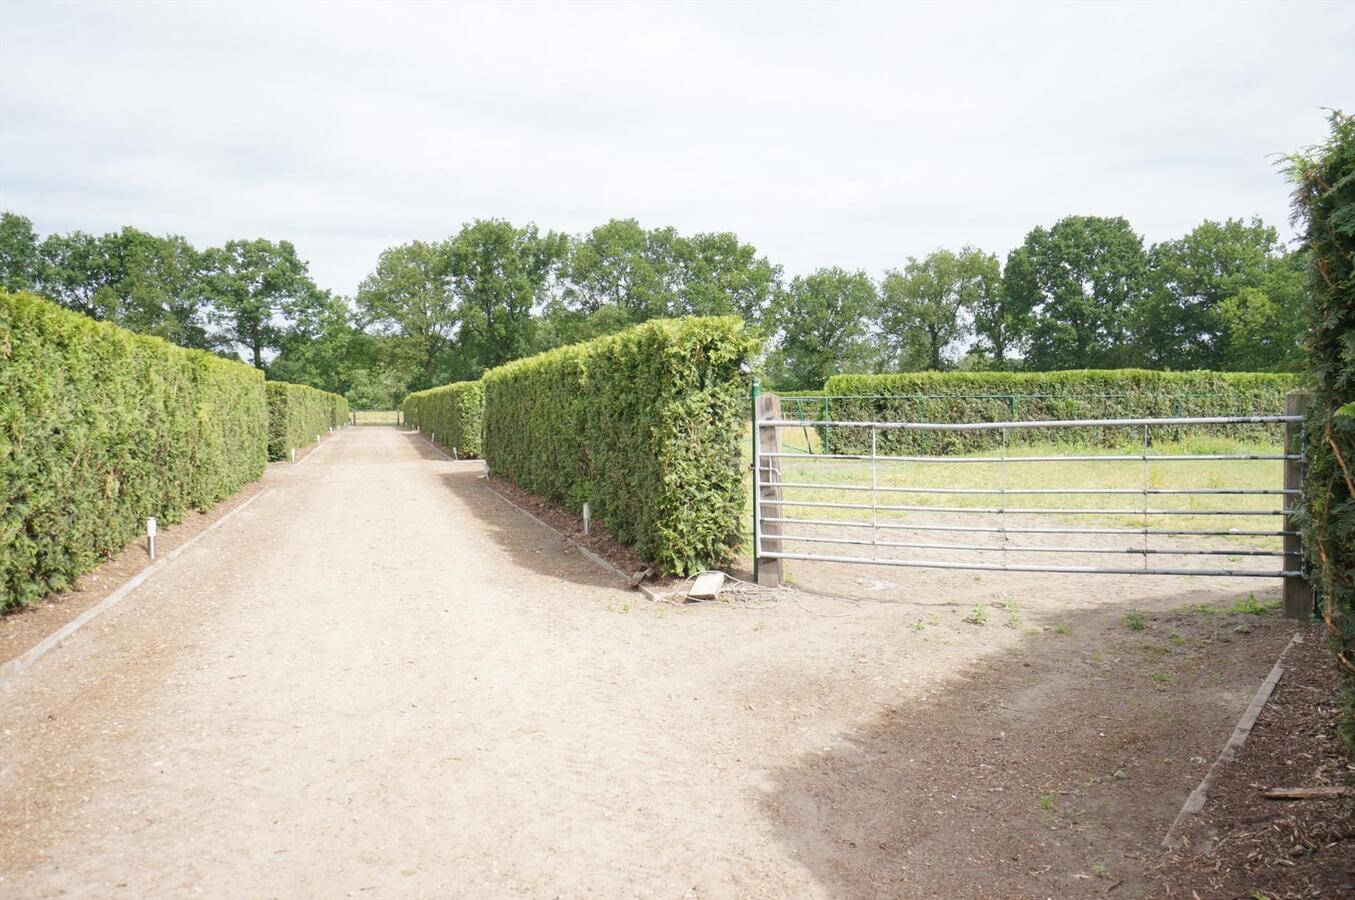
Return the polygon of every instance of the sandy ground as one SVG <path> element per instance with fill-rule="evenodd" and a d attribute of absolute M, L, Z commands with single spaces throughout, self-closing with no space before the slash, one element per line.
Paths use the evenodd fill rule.
<path fill-rule="evenodd" d="M 393 428 L 345 429 L 300 467 L 272 466 L 268 493 L 111 611 L 0 690 L 0 896 L 441 897 L 789 897 L 1004 896 L 1134 896 L 1141 866 L 1292 631 L 1275 619 L 1238 632 L 1229 620 L 1167 613 L 1184 603 L 1225 602 L 1258 587 L 1257 582 L 918 573 L 797 566 L 797 581 L 856 601 L 806 593 L 755 607 L 651 605 L 483 488 L 480 464 L 446 461 L 418 437 Z M 974 606 L 1020 597 L 1020 623 L 997 606 L 985 627 L 963 622 Z M 1150 614 L 1149 631 L 1127 636 L 1119 622 L 1128 605 Z"/>

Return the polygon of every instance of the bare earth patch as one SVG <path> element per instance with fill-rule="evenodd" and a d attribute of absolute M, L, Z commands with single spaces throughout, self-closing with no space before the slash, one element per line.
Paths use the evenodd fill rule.
<path fill-rule="evenodd" d="M 1215 897 L 1320 898 L 1355 895 L 1355 799 L 1288 801 L 1264 800 L 1262 789 L 1274 787 L 1331 787 L 1350 783 L 1353 769 L 1336 734 L 1336 680 L 1330 652 L 1318 627 L 1286 656 L 1284 674 L 1243 749 L 1224 769 L 1203 811 L 1189 822 L 1187 847 L 1166 856 L 1156 878 L 1165 897 Z"/>

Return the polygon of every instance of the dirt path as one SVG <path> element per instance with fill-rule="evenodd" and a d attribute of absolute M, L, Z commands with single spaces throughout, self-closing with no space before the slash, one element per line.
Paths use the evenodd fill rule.
<path fill-rule="evenodd" d="M 1094 895 L 1111 882 L 1091 879 L 1092 846 L 1113 846 L 1107 861 L 1126 870 L 1161 834 L 1198 775 L 1190 756 L 1214 754 L 1287 633 L 1275 620 L 1220 638 L 1218 621 L 1149 622 L 1163 648 L 1124 647 L 1119 620 L 1126 604 L 1150 611 L 1238 596 L 1237 584 L 1143 586 L 1128 599 L 1075 580 L 1032 583 L 1020 625 L 963 623 L 974 603 L 994 598 L 992 582 L 928 577 L 924 591 L 866 585 L 857 605 L 811 595 L 761 608 L 651 606 L 483 488 L 479 464 L 445 461 L 417 437 L 392 428 L 345 430 L 302 466 L 271 468 L 268 493 L 105 616 L 0 690 L 0 896 L 741 897 Z M 1089 820 L 1115 825 L 1099 833 L 1070 814 L 1069 786 L 1098 772 L 1111 786 L 1084 803 Z M 1182 675 L 1168 684 L 1147 681 L 1174 653 Z M 1046 791 L 1058 798 L 1052 812 L 1034 806 Z M 1056 749 L 1034 772 L 1025 757 Z M 1114 896 L 1133 896 L 1133 877 Z M 1160 764 L 1139 779 L 1143 760 Z"/>

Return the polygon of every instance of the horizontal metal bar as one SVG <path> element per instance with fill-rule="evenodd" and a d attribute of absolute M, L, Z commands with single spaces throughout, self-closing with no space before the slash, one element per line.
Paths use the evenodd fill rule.
<path fill-rule="evenodd" d="M 1188 461 L 1288 461 L 1301 460 L 1302 456 L 1298 454 L 1133 454 L 1100 455 L 1081 455 L 1013 456 L 1004 459 L 1000 457 L 972 457 L 958 456 L 952 457 L 889 455 L 877 455 L 874 459 L 880 462 L 949 463 L 1055 462 L 1084 461 L 1134 461 L 1165 462 Z M 818 454 L 806 452 L 784 453 L 772 453 L 762 452 L 760 458 L 792 458 L 800 460 L 851 460 L 870 461 L 872 457 L 868 454 Z"/>
<path fill-rule="evenodd" d="M 845 428 L 866 428 L 880 430 L 959 432 L 1084 427 L 1118 427 L 1255 424 L 1275 424 L 1303 421 L 1303 416 L 1274 415 L 1270 416 L 1242 416 L 1218 417 L 1039 420 L 1002 421 L 987 423 L 936 423 L 815 420 L 814 424 L 822 427 Z M 807 423 L 801 420 L 766 419 L 757 421 L 757 427 L 804 427 Z"/>
<path fill-rule="evenodd" d="M 1213 516 L 1282 516 L 1291 514 L 1291 510 L 1197 510 L 1070 508 L 1022 508 L 972 507 L 909 505 L 880 505 L 791 500 L 784 499 L 774 500 L 763 499 L 759 502 L 764 506 L 786 506 L 912 512 L 949 512 L 987 514 L 1030 515 L 1124 515 L 1147 516 L 1188 515 Z"/>
<path fill-rule="evenodd" d="M 1255 556 L 1282 557 L 1290 555 L 1283 551 L 1225 549 L 1188 550 L 1153 548 L 1103 548 L 1056 546 L 1041 547 L 1025 545 L 957 544 L 929 542 L 901 542 L 779 534 L 775 535 L 763 534 L 763 541 L 819 543 L 900 548 L 993 552 L 1118 554 L 1189 556 Z"/>
<path fill-rule="evenodd" d="M 1287 570 L 1275 572 L 1271 571 L 1123 567 L 1065 566 L 1049 566 L 946 562 L 930 560 L 875 559 L 860 557 L 761 551 L 758 556 L 763 559 L 786 559 L 903 567 L 990 571 L 1087 574 L 1204 576 L 1288 578 L 1301 576 L 1300 572 Z"/>
<path fill-rule="evenodd" d="M 1195 530 L 1136 528 L 1088 528 L 994 527 L 883 522 L 873 523 L 868 521 L 850 520 L 831 520 L 761 516 L 759 522 L 864 528 L 875 528 L 908 531 L 927 531 L 977 533 L 1069 534 L 1094 534 L 1168 536 L 1259 537 L 1282 537 L 1299 535 L 1299 531 L 1219 530 Z"/>
<path fill-rule="evenodd" d="M 878 486 L 796 482 L 758 482 L 758 487 L 769 488 L 778 487 L 854 491 L 865 491 L 978 495 L 1002 494 L 1013 495 L 1204 495 L 1298 495 L 1302 492 L 1296 489 L 1232 488 L 1109 488 L 960 488 Z"/>

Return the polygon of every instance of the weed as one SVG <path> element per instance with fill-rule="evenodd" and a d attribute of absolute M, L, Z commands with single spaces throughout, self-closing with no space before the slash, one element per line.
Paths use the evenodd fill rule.
<path fill-rule="evenodd" d="M 1015 630 L 1020 628 L 1022 623 L 1021 615 L 1019 605 L 1014 599 L 1007 601 L 1007 627 Z"/>
<path fill-rule="evenodd" d="M 1275 610 L 1281 605 L 1279 601 L 1259 601 L 1253 592 L 1245 598 L 1241 598 L 1236 601 L 1230 611 L 1237 614 L 1249 614 L 1257 616 L 1264 616 Z"/>
<path fill-rule="evenodd" d="M 988 618 L 988 614 L 987 607 L 982 604 L 977 604 L 974 608 L 970 615 L 965 621 L 978 626 L 983 626 L 987 624 Z"/>
<path fill-rule="evenodd" d="M 929 618 L 928 624 L 935 626 L 939 626 L 941 623 L 941 618 L 939 614 L 933 613 Z"/>
<path fill-rule="evenodd" d="M 1108 870 L 1106 866 L 1098 863 L 1093 865 L 1091 868 L 1093 875 L 1099 878 L 1106 878 Z"/>
<path fill-rule="evenodd" d="M 1168 638 L 1169 642 L 1176 645 L 1184 645 L 1185 641 L 1184 637 L 1179 632 L 1173 631 Z"/>
<path fill-rule="evenodd" d="M 1054 627 L 1054 633 L 1061 635 L 1066 635 L 1070 634 L 1070 629 L 1065 624 L 1059 624 Z"/>
<path fill-rule="evenodd" d="M 1146 630 L 1146 622 L 1142 613 L 1133 609 L 1129 609 L 1124 616 L 1124 624 L 1130 631 L 1140 632 Z"/>
<path fill-rule="evenodd" d="M 1251 633 L 1252 629 L 1251 625 L 1245 622 L 1240 623 L 1233 629 L 1235 633 L 1247 634 Z"/>
<path fill-rule="evenodd" d="M 1048 811 L 1053 811 L 1055 808 L 1055 802 L 1053 794 L 1041 794 L 1037 804 L 1040 809 Z"/>
<path fill-rule="evenodd" d="M 1121 781 L 1127 780 L 1128 777 L 1126 772 L 1122 769 L 1118 769 L 1113 773 L 1112 777 L 1114 780 Z"/>
<path fill-rule="evenodd" d="M 1151 677 L 1153 681 L 1159 684 L 1167 684 L 1174 681 L 1174 677 L 1171 673 L 1165 672 L 1154 672 Z"/>
<path fill-rule="evenodd" d="M 909 627 L 917 631 L 922 631 L 926 628 L 926 624 L 923 620 L 919 619 L 912 623 L 910 623 Z"/>

